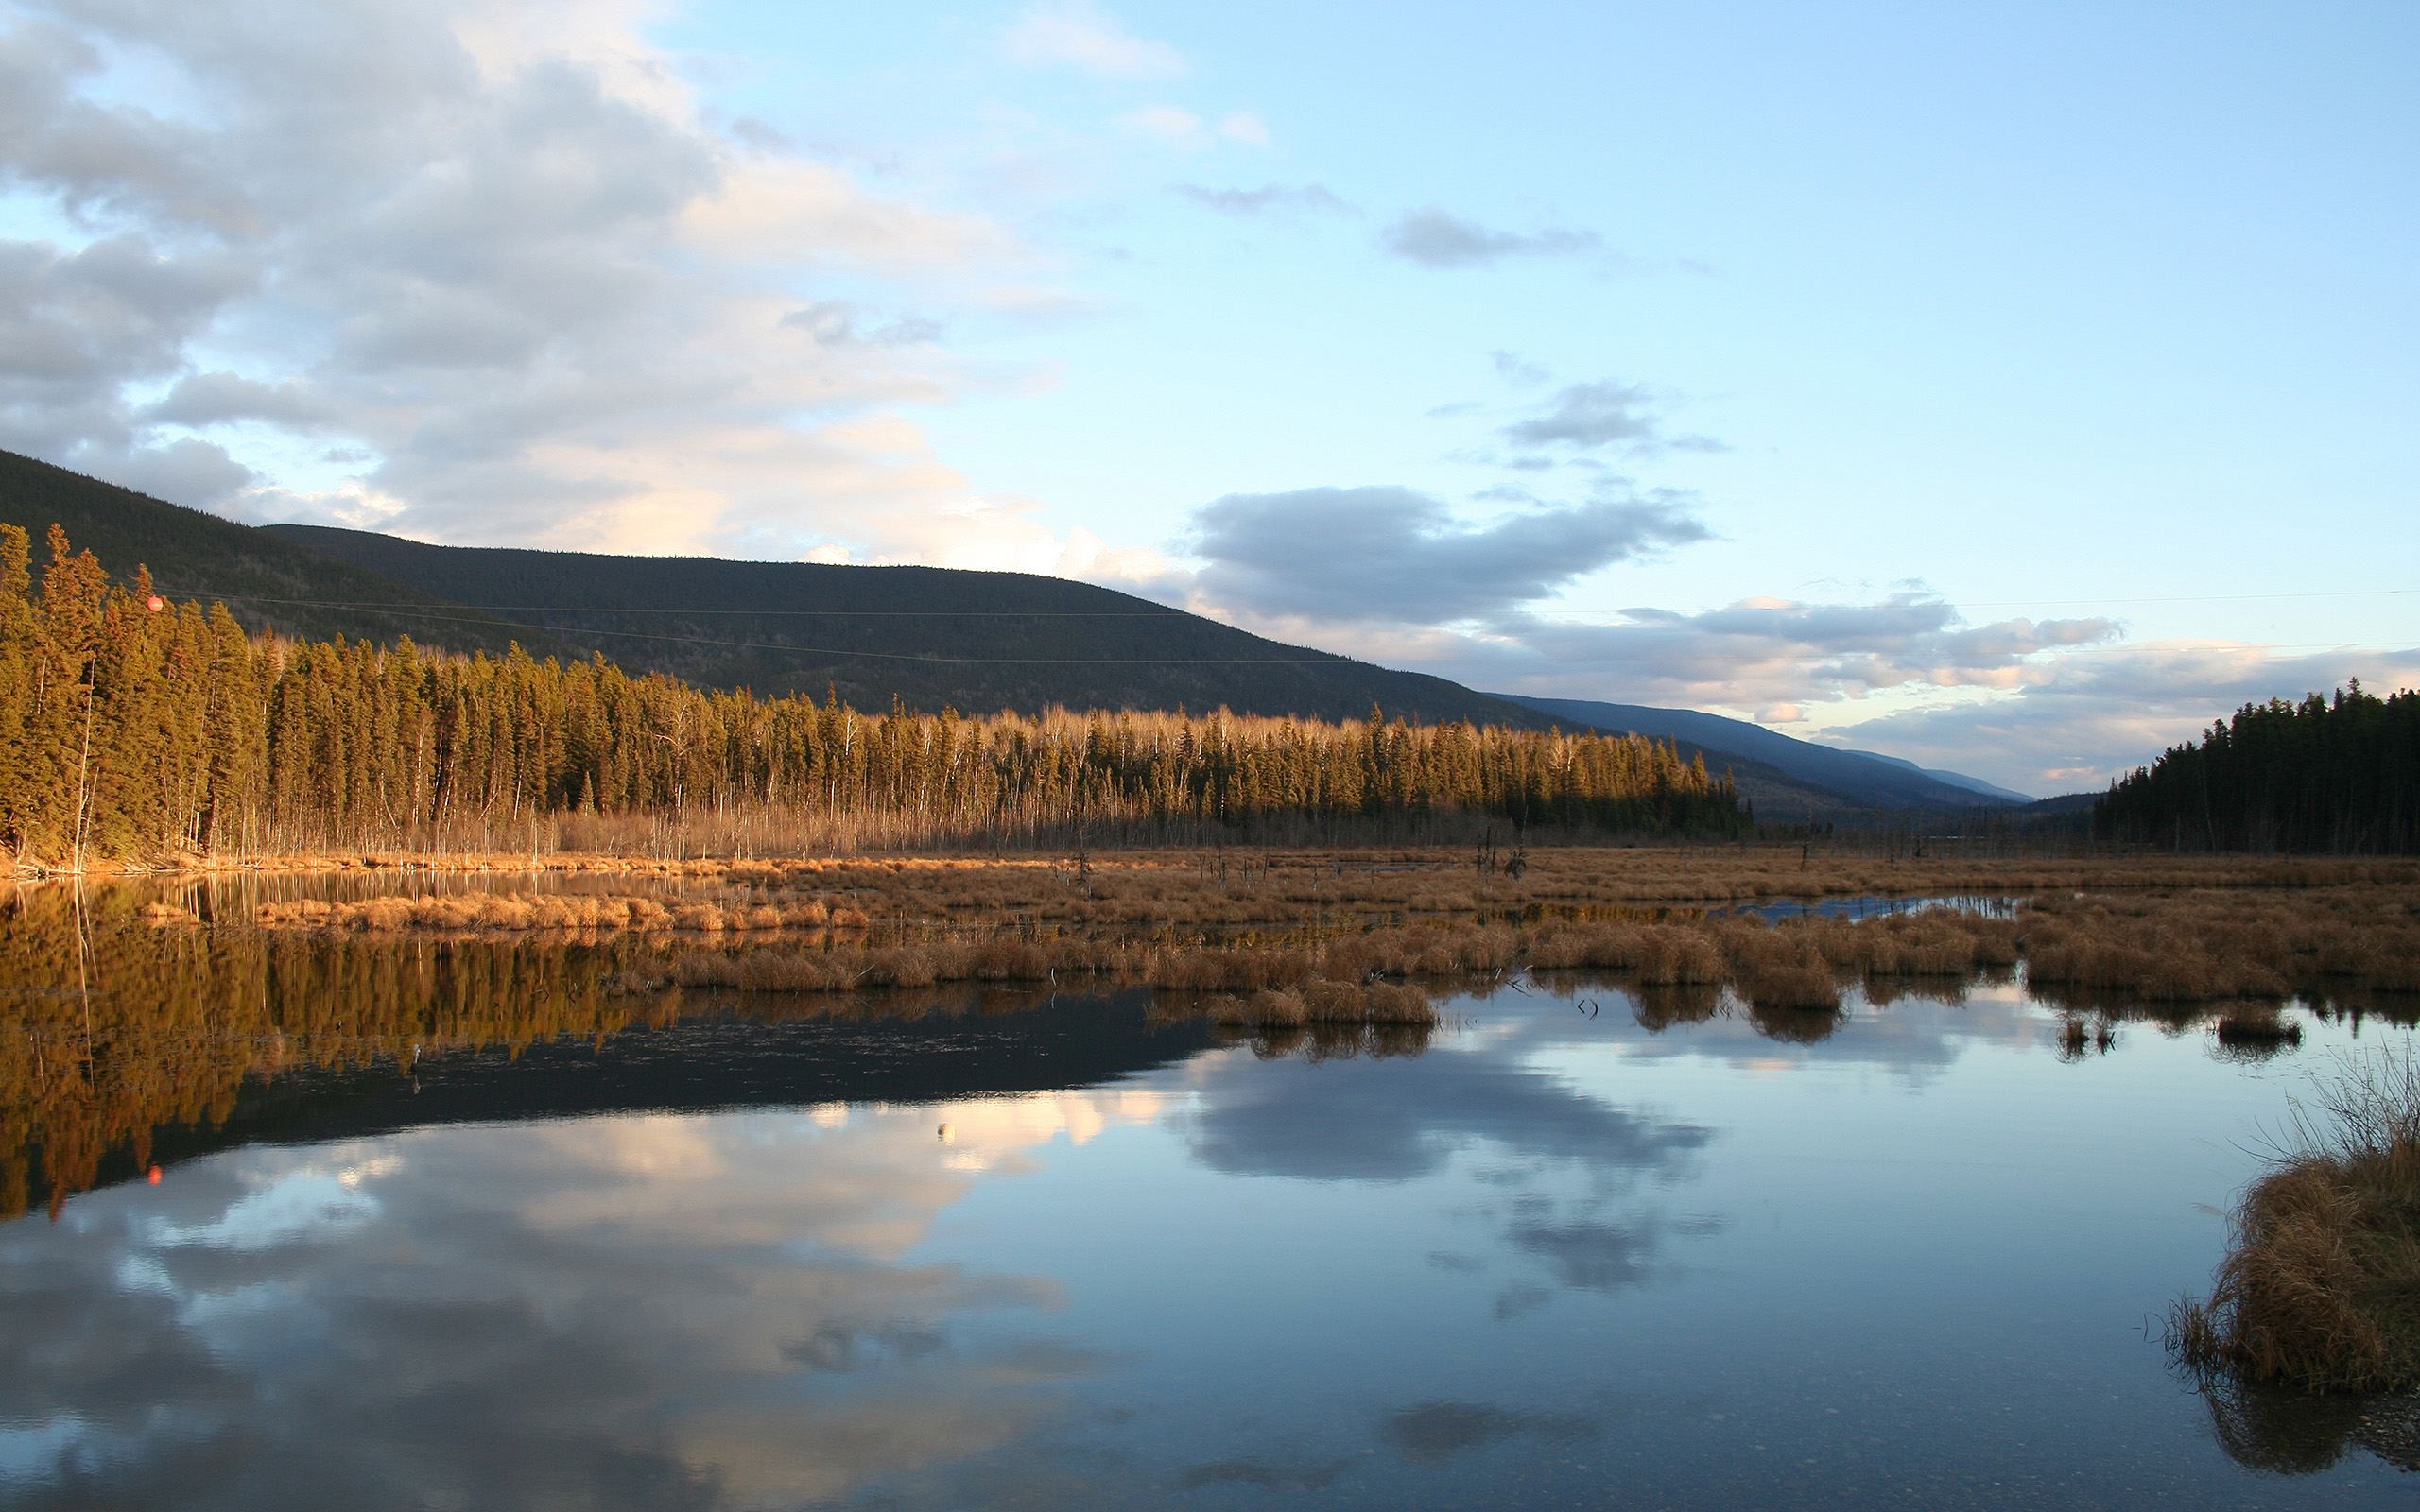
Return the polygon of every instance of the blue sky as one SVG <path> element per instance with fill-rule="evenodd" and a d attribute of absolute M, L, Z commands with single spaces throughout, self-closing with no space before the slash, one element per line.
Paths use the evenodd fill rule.
<path fill-rule="evenodd" d="M 243 518 L 330 519 L 453 541 L 1016 567 L 1109 582 L 1285 637 L 1502 689 L 1714 709 L 2044 792 L 2097 784 L 2247 698 L 2420 678 L 2408 546 L 2420 373 L 2418 11 L 2405 5 L 1768 6 L 536 5 L 272 0 L 215 16 L 160 0 L 0 0 L 0 442 Z"/>

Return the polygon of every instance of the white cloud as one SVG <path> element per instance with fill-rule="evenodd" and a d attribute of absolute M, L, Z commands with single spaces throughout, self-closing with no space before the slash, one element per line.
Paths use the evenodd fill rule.
<path fill-rule="evenodd" d="M 1251 146 L 1266 148 L 1272 145 L 1271 135 L 1265 122 L 1254 112 L 1236 111 L 1222 117 L 1218 127 L 1219 135 L 1229 142 Z"/>
<path fill-rule="evenodd" d="M 1037 6 L 1026 10 L 1006 35 L 1006 52 L 1011 60 L 1032 66 L 1066 66 L 1103 79 L 1126 81 L 1156 80 L 1180 77 L 1188 71 L 1187 61 L 1178 50 L 1166 43 L 1136 37 L 1097 7 L 1078 0 Z"/>
<path fill-rule="evenodd" d="M 1478 524 L 1457 519 L 1442 501 L 1402 487 L 1379 486 L 1225 496 L 1195 511 L 1187 550 L 1205 563 L 1189 587 L 1196 599 L 1233 610 L 1361 624 L 1434 625 L 1512 610 L 1593 570 L 1704 539 L 1707 533 L 1680 495 L 1640 497 L 1616 490 L 1571 506 L 1532 506 Z"/>
<path fill-rule="evenodd" d="M 1026 376 L 968 367 L 941 339 L 953 313 L 1067 309 L 1045 261 L 991 219 L 875 190 L 833 163 L 710 124 L 673 62 L 635 28 L 656 7 L 618 0 L 567 7 L 535 0 L 269 0 L 216 12 L 167 0 L 33 0 L 0 39 L 0 182 L 43 198 L 85 240 L 0 239 L 0 444 L 243 517 L 321 517 L 464 542 L 900 558 L 941 542 L 968 564 L 1027 563 L 1066 552 L 1025 502 L 1000 504 L 935 455 L 907 413 Z M 268 487 L 247 459 L 281 455 L 303 434 L 313 455 L 362 455 L 357 474 L 320 493 Z M 131 57 L 164 83 L 173 116 L 125 97 L 115 65 Z"/>
<path fill-rule="evenodd" d="M 1223 144 L 1265 149 L 1272 144 L 1270 131 L 1258 116 L 1249 112 L 1232 112 L 1214 123 L 1194 112 L 1172 105 L 1161 105 L 1128 112 L 1116 117 L 1116 124 L 1127 131 L 1166 146 L 1197 150 Z"/>
<path fill-rule="evenodd" d="M 2420 651 L 2355 648 L 2294 655 L 2252 644 L 2169 641 L 2129 644 L 2100 652 L 2046 658 L 2031 678 L 2008 694 L 1986 698 L 1933 700 L 1836 730 L 1845 743 L 1902 755 L 1928 765 L 1951 765 L 2023 790 L 2044 794 L 2095 789 L 2201 733 L 2245 704 L 2328 692 L 2357 678 L 2375 693 L 2420 687 Z"/>
<path fill-rule="evenodd" d="M 2327 691 L 2354 678 L 2378 691 L 2420 685 L 2420 650 L 2349 649 L 2308 654 L 2244 643 L 2124 642 L 2118 623 L 2099 617 L 1966 623 L 1951 604 L 1915 591 L 1875 604 L 1813 604 L 1762 597 L 1695 614 L 1634 608 L 1607 623 L 1558 620 L 1548 611 L 1501 613 L 1476 626 L 1415 627 L 1296 616 L 1240 616 L 1253 629 L 1495 691 L 1710 710 L 1792 727 L 1791 733 L 1966 772 L 2020 791 L 2047 794 L 2097 788 L 2248 703 Z"/>
<path fill-rule="evenodd" d="M 1531 232 L 1512 232 L 1491 228 L 1431 205 L 1406 213 L 1382 232 L 1381 247 L 1394 255 L 1427 268 L 1451 269 L 1490 266 L 1508 258 L 1531 257 L 1558 258 L 1599 255 L 1606 251 L 1602 238 L 1593 232 L 1553 227 Z"/>
<path fill-rule="evenodd" d="M 1118 117 L 1118 125 L 1133 133 L 1172 146 L 1196 146 L 1207 143 L 1208 135 L 1202 117 L 1181 107 L 1163 105 L 1129 112 Z"/>
<path fill-rule="evenodd" d="M 1340 197 L 1320 183 L 1292 186 L 1271 183 L 1254 189 L 1215 188 L 1198 184 L 1176 184 L 1174 192 L 1196 204 L 1225 215 L 1247 218 L 1264 216 L 1303 216 L 1312 215 L 1348 215 L 1354 212 Z"/>

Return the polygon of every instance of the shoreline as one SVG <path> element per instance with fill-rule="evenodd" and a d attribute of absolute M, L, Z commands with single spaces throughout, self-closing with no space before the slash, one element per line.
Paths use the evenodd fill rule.
<path fill-rule="evenodd" d="M 1797 844 L 1557 843 L 1512 849 L 1404 844 L 1222 845 L 1039 849 L 1014 852 L 932 850 L 833 854 L 641 856 L 594 850 L 394 850 L 108 861 L 75 869 L 20 863 L 9 879 L 22 887 L 81 883 L 172 883 L 245 877 L 493 876 L 622 876 L 673 879 L 767 879 L 858 872 L 1116 874 L 1185 872 L 1234 878 L 1324 870 L 1339 875 L 1407 871 L 1470 874 L 1518 894 L 1526 878 L 1550 878 L 1566 886 L 1582 880 L 1599 900 L 1673 902 L 1982 892 L 2022 893 L 2058 887 L 2326 887 L 2355 884 L 2420 886 L 2420 857 L 2131 853 L 2080 856 L 1921 855 L 1860 850 L 1810 851 Z"/>

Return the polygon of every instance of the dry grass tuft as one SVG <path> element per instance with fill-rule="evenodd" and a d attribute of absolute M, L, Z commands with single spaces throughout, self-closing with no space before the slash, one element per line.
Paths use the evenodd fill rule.
<path fill-rule="evenodd" d="M 1717 936 L 1738 993 L 1754 1009 L 1770 1013 L 1797 1011 L 1827 1015 L 1838 1011 L 1841 996 L 1837 967 L 1824 949 L 1826 941 L 1837 936 L 1834 921 L 1797 922 L 1775 928 L 1752 919 L 1724 923 Z"/>
<path fill-rule="evenodd" d="M 2220 1045 L 2228 1051 L 2256 1057 L 2273 1055 L 2285 1049 L 2299 1046 L 2304 1036 L 2300 1022 L 2272 1005 L 2256 1005 L 2219 1016 L 2214 1030 Z"/>
<path fill-rule="evenodd" d="M 2342 1058 L 2310 1105 L 2295 1104 L 2289 1146 L 2273 1170 L 2248 1189 L 2235 1215 L 2235 1238 L 2207 1301 L 2181 1300 L 2171 1310 L 2168 1342 L 2180 1360 L 2203 1374 L 2315 1392 L 2410 1390 L 2420 1386 L 2420 1057 L 2407 1052 Z"/>
<path fill-rule="evenodd" d="M 1117 852 L 1072 868 L 1035 859 L 838 857 L 692 864 L 660 893 L 472 891 L 266 902 L 255 916 L 268 928 L 375 933 L 618 935 L 710 947 L 675 972 L 687 983 L 811 993 L 1082 979 L 1144 985 L 1179 997 L 1234 999 L 1252 1022 L 1282 1023 L 1296 999 L 1314 1023 L 1319 982 L 1356 991 L 1408 983 L 1482 986 L 1526 971 L 1603 973 L 1651 1028 L 1708 1015 L 1721 988 L 1769 1034 L 1807 1040 L 1832 1032 L 1850 986 L 1879 1008 L 1910 994 L 1958 1002 L 1971 984 L 2025 970 L 2033 995 L 2102 1026 L 2064 1054 L 2108 1046 L 2108 1023 L 2150 1016 L 2179 1028 L 2216 1018 L 2222 1053 L 2249 1057 L 2292 1047 L 2300 1030 L 2273 1011 L 2295 997 L 2316 1012 L 2348 1002 L 2393 1017 L 2405 988 L 2420 987 L 2420 876 L 2402 863 L 2144 862 L 1922 866 L 1892 876 L 1983 887 L 1967 904 L 1881 912 L 1859 919 L 1806 916 L 1782 922 L 1609 902 L 1660 888 L 1673 899 L 1762 896 L 1864 876 L 1874 864 L 1776 873 L 1772 853 L 1578 850 L 1540 854 L 1516 879 L 1428 852 L 1263 853 L 1232 867 L 1196 852 Z M 2051 891 L 2012 901 L 2003 890 L 2070 875 L 2121 884 L 2123 891 Z"/>
<path fill-rule="evenodd" d="M 854 909 L 832 910 L 817 899 L 776 903 L 734 897 L 689 898 L 630 894 L 465 892 L 461 893 L 381 896 L 353 901 L 303 900 L 265 903 L 256 911 L 255 921 L 267 928 L 385 934 L 408 931 L 445 934 L 612 934 L 635 931 L 716 935 L 821 927 L 864 927 L 865 916 Z"/>

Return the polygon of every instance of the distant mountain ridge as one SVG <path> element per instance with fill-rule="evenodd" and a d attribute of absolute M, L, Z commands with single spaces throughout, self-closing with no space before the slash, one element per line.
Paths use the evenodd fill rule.
<path fill-rule="evenodd" d="M 1112 589 L 1034 575 L 912 567 L 861 567 L 431 545 L 372 532 L 295 524 L 250 527 L 0 450 L 0 518 L 41 537 L 54 520 L 121 577 L 147 563 L 164 593 L 224 602 L 253 630 L 387 641 L 404 633 L 428 646 L 499 653 L 516 643 L 535 656 L 575 659 L 600 652 L 632 672 L 663 671 L 702 686 L 821 696 L 828 686 L 857 707 L 881 708 L 897 698 L 914 710 L 1176 709 L 1348 720 L 1376 708 L 1407 719 L 1630 732 L 1675 742 L 1733 776 L 1759 816 L 1775 819 L 1852 818 L 1866 811 L 1967 808 L 2031 800 L 1962 774 L 1927 770 L 1898 758 L 1820 747 L 1723 716 L 1645 706 L 1483 694 L 1451 681 L 1283 644 Z"/>
<path fill-rule="evenodd" d="M 37 573 L 47 558 L 43 542 L 52 523 L 62 526 L 74 550 L 91 550 L 112 575 L 124 580 L 147 564 L 163 593 L 177 598 L 223 601 L 254 632 L 390 641 L 400 634 L 454 650 L 503 652 L 517 640 L 536 656 L 580 654 L 575 648 L 542 633 L 525 632 L 235 522 L 169 503 L 0 449 L 0 522 L 24 527 L 33 539 Z"/>
<path fill-rule="evenodd" d="M 247 526 L 10 453 L 0 452 L 0 522 L 23 525 L 39 544 L 53 521 L 121 578 L 147 564 L 164 593 L 227 604 L 249 627 L 291 635 L 413 640 L 448 650 L 502 652 L 516 642 L 534 656 L 579 660 L 598 651 L 631 672 L 662 671 L 704 686 L 822 696 L 828 687 L 860 708 L 886 708 L 895 696 L 915 710 L 1186 709 L 1345 720 L 1371 711 L 1431 724 L 1454 720 L 1544 730 L 1551 719 L 1445 680 L 1280 643 L 1120 592 L 1034 575 L 910 567 L 857 567 L 427 545 L 371 532 L 302 525 Z"/>
<path fill-rule="evenodd" d="M 1902 758 L 1846 747 L 1836 747 L 1856 755 L 1864 756 L 1915 771 L 1942 782 L 2012 804 L 2026 805 L 2040 801 L 2031 797 L 1968 775 L 1944 769 L 1925 767 Z"/>
<path fill-rule="evenodd" d="M 1585 700 L 1499 695 L 1503 698 L 1572 723 L 1610 732 L 1627 732 L 1675 740 L 1707 752 L 1708 766 L 1720 765 L 1717 752 L 1742 758 L 1777 772 L 1789 781 L 1827 793 L 1858 807 L 1891 810 L 1944 809 L 2031 804 L 2033 799 L 1962 774 L 1928 770 L 1899 758 L 1816 745 L 1744 721 L 1699 712 Z"/>
<path fill-rule="evenodd" d="M 856 705 L 881 707 L 896 697 L 920 710 L 1176 709 L 1340 719 L 1363 717 L 1372 708 L 1427 724 L 1458 719 L 1543 729 L 1545 717 L 1446 680 L 1270 641 L 1198 615 L 1096 585 L 1034 575 L 910 566 L 849 566 L 430 545 L 370 532 L 281 524 L 262 533 L 428 595 L 542 627 L 552 638 L 598 650 L 630 669 L 664 671 L 702 685 L 821 696 L 828 687 Z"/>

